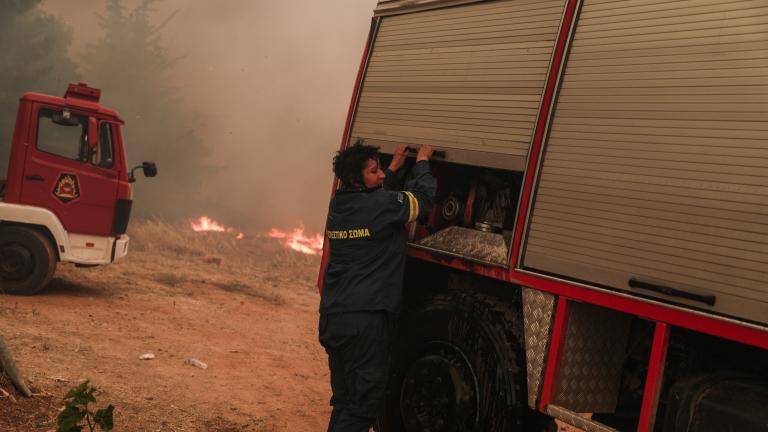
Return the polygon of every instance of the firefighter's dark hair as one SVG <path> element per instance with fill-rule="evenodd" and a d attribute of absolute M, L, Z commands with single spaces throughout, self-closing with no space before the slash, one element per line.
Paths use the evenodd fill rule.
<path fill-rule="evenodd" d="M 367 161 L 371 159 L 379 160 L 379 147 L 364 144 L 362 140 L 358 140 L 355 144 L 337 152 L 333 160 L 333 172 L 342 182 L 346 187 L 360 187 L 363 183 L 363 171 L 367 165 Z"/>

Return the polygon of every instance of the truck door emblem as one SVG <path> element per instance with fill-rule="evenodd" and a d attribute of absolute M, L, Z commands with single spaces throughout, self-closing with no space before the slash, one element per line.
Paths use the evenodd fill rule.
<path fill-rule="evenodd" d="M 79 198 L 80 194 L 79 183 L 76 175 L 72 174 L 62 173 L 59 177 L 54 187 L 53 194 L 64 203 L 70 202 Z"/>

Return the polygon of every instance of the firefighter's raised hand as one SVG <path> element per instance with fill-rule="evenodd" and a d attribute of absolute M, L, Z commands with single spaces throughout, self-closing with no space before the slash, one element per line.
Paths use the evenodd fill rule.
<path fill-rule="evenodd" d="M 429 160 L 432 156 L 435 151 L 435 147 L 428 145 L 424 145 L 419 148 L 418 153 L 416 158 L 417 162 L 420 161 Z"/>
<path fill-rule="evenodd" d="M 400 144 L 395 150 L 390 164 L 388 168 L 390 171 L 395 172 L 404 165 L 408 153 L 409 147 L 405 144 Z"/>

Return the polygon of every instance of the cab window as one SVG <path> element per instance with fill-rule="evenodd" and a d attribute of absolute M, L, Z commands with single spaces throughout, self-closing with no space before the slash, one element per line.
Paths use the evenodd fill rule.
<path fill-rule="evenodd" d="M 97 154 L 94 157 L 94 164 L 95 164 L 102 168 L 112 168 L 114 164 L 114 156 L 112 134 L 112 124 L 104 122 L 102 122 L 99 127 L 99 145 Z"/>
<path fill-rule="evenodd" d="M 97 149 L 91 149 L 88 143 L 88 117 L 65 111 L 58 111 L 47 109 L 41 109 L 38 116 L 37 141 L 37 149 L 41 151 L 65 158 L 91 164 L 103 168 L 112 168 L 114 164 L 114 155 L 112 135 L 112 124 L 103 121 L 99 126 L 99 144 Z"/>
<path fill-rule="evenodd" d="M 87 162 L 89 158 L 87 141 L 88 123 L 88 117 L 64 111 L 56 111 L 48 109 L 39 110 L 37 133 L 37 149 L 41 151 L 69 159 Z"/>

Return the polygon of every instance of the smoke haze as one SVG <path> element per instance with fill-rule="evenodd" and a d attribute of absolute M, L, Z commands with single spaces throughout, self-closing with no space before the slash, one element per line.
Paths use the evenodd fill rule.
<path fill-rule="evenodd" d="M 376 0 L 293 1 L 231 0 L 216 2 L 202 1 L 167 0 L 154 3 L 153 22 L 159 24 L 172 17 L 162 31 L 162 41 L 172 57 L 181 57 L 172 70 L 173 85 L 179 89 L 180 109 L 195 112 L 197 124 L 193 125 L 210 151 L 210 163 L 217 168 L 197 191 L 178 184 L 178 195 L 165 200 L 170 207 L 193 197 L 202 204 L 199 213 L 221 218 L 223 223 L 240 225 L 248 229 L 263 229 L 270 226 L 288 228 L 303 222 L 310 231 L 320 231 L 323 227 L 332 180 L 330 165 L 332 155 L 339 145 L 354 81 Z M 73 32 L 72 57 L 80 60 L 86 46 L 101 36 L 97 14 L 103 14 L 106 2 L 102 0 L 71 0 L 65 2 L 46 0 L 41 7 L 71 25 Z M 151 186 L 152 179 L 138 179 L 136 194 Z M 132 152 L 130 140 L 126 145 L 130 164 L 141 163 Z M 126 135 L 141 120 L 127 118 Z M 136 0 L 123 2 L 128 10 L 138 4 Z M 111 89 L 103 88 L 106 99 Z"/>

